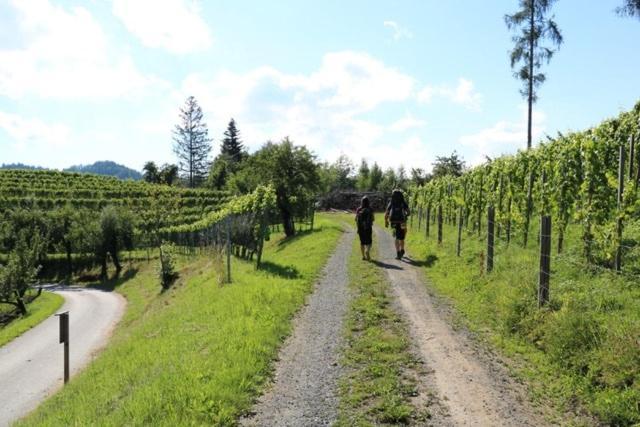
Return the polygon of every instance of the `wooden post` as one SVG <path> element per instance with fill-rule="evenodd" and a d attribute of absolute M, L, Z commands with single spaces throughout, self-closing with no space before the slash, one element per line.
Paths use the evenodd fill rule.
<path fill-rule="evenodd" d="M 511 237 L 511 216 L 512 198 L 510 197 L 508 198 L 507 209 L 507 214 L 506 233 L 506 237 L 507 245 L 509 245 Z"/>
<path fill-rule="evenodd" d="M 70 375 L 69 352 L 69 312 L 67 311 L 55 315 L 59 317 L 59 342 L 64 344 L 64 367 L 63 365 L 64 373 L 64 384 L 68 383 Z"/>
<path fill-rule="evenodd" d="M 629 180 L 633 179 L 634 162 L 635 152 L 635 136 L 633 133 L 629 138 L 629 145 L 630 143 L 629 150 Z"/>
<path fill-rule="evenodd" d="M 498 215 L 502 215 L 503 210 L 504 184 L 504 179 L 502 174 L 500 174 L 499 183 L 499 187 L 498 208 Z M 500 220 L 497 225 L 497 237 L 500 238 L 502 229 L 501 222 Z"/>
<path fill-rule="evenodd" d="M 483 208 L 482 210 L 483 202 L 483 198 L 482 200 L 483 192 L 483 187 L 484 177 L 482 174 L 480 177 L 479 199 L 479 207 L 477 215 L 477 228 L 478 226 L 477 232 L 479 237 L 481 234 L 481 228 L 482 216 Z"/>
<path fill-rule="evenodd" d="M 548 303 L 549 299 L 550 267 L 551 239 L 551 217 L 547 215 L 541 217 L 541 228 L 540 233 L 541 239 L 540 248 L 540 252 L 538 296 L 538 306 L 539 308 Z"/>
<path fill-rule="evenodd" d="M 431 214 L 431 204 L 428 204 L 426 212 L 425 227 L 425 237 L 429 237 L 430 228 Z"/>
<path fill-rule="evenodd" d="M 623 213 L 623 197 L 624 189 L 625 169 L 624 165 L 625 161 L 625 150 L 623 145 L 620 145 L 619 154 L 618 188 L 617 199 L 617 247 L 615 261 L 615 268 L 617 272 L 621 271 L 622 251 Z"/>
<path fill-rule="evenodd" d="M 418 231 L 422 230 L 421 229 L 422 217 L 422 205 L 418 210 Z"/>
<path fill-rule="evenodd" d="M 486 272 L 489 273 L 493 270 L 494 260 L 494 230 L 495 210 L 493 206 L 489 206 L 487 212 L 487 249 L 486 268 Z"/>
<path fill-rule="evenodd" d="M 227 269 L 227 283 L 231 283 L 231 249 L 232 251 L 231 244 L 231 218 L 229 215 L 226 219 L 226 247 Z"/>
<path fill-rule="evenodd" d="M 532 211 L 532 194 L 534 182 L 534 173 L 531 171 L 529 174 L 529 183 L 527 191 L 527 198 L 526 211 L 524 231 L 523 244 L 525 248 L 527 247 L 529 230 L 530 226 L 530 219 Z"/>
<path fill-rule="evenodd" d="M 439 204 L 437 214 L 438 232 L 437 240 L 438 238 L 438 244 L 442 244 L 442 237 L 443 219 L 443 215 L 442 206 L 443 205 Z"/>
<path fill-rule="evenodd" d="M 461 239 L 463 223 L 463 208 L 461 205 L 459 209 L 458 222 L 458 229 L 457 240 L 456 255 L 459 257 L 461 253 Z"/>

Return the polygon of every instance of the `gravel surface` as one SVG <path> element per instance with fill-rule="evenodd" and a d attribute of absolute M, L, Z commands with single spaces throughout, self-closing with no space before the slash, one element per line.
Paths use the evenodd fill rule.
<path fill-rule="evenodd" d="M 57 317 L 51 316 L 40 324 L 4 346 L 0 348 L 0 426 L 6 426 L 33 410 L 44 399 L 63 385 L 63 344 L 59 344 L 59 321 Z M 76 373 L 92 360 L 97 351 L 105 345 L 114 327 L 124 312 L 126 300 L 117 293 L 84 288 L 62 287 L 49 287 L 48 290 L 57 293 L 65 298 L 65 303 L 58 312 L 69 311 L 70 349 L 70 363 L 71 375 Z"/>
<path fill-rule="evenodd" d="M 406 318 L 415 347 L 425 364 L 428 373 L 421 379 L 424 383 L 422 388 L 433 391 L 439 404 L 430 408 L 433 416 L 428 425 L 449 426 L 541 426 L 549 424 L 540 413 L 529 405 L 525 387 L 511 378 L 501 359 L 476 342 L 466 330 L 453 330 L 450 324 L 452 316 L 445 305 L 438 302 L 427 290 L 421 270 L 407 256 L 401 261 L 395 259 L 395 250 L 392 235 L 377 227 L 376 234 L 380 247 L 378 252 L 389 277 L 398 309 Z"/>
<path fill-rule="evenodd" d="M 293 334 L 285 341 L 276 364 L 274 385 L 259 400 L 253 409 L 252 415 L 241 420 L 241 425 L 252 426 L 329 426 L 336 420 L 338 403 L 337 382 L 341 372 L 338 362 L 343 338 L 343 321 L 348 305 L 348 270 L 347 265 L 351 252 L 354 232 L 348 229 L 341 238 L 336 250 L 330 258 L 314 291 L 295 320 Z"/>

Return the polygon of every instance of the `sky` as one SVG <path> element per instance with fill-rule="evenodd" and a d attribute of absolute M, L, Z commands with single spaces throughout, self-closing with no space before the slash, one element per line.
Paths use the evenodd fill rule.
<path fill-rule="evenodd" d="M 518 0 L 479 1 L 391 0 L 232 0 L 0 0 L 0 163 L 24 163 L 56 168 L 110 159 L 138 170 L 150 159 L 159 164 L 176 162 L 171 134 L 186 98 L 192 94 L 202 106 L 216 156 L 228 121 L 234 117 L 248 151 L 254 151 L 267 141 L 279 141 L 285 137 L 308 147 L 320 160 L 332 162 L 343 153 L 358 164 L 362 158 L 384 167 L 430 168 L 436 157 L 458 152 L 470 166 L 480 163 L 486 158 L 515 152 L 526 146 L 526 104 L 519 92 L 521 85 L 513 76 L 508 57 L 512 35 L 504 24 L 504 15 L 517 10 Z M 544 71 L 547 76 L 534 109 L 534 139 L 587 128 L 630 108 L 640 99 L 640 19 L 618 17 L 613 11 L 623 0 L 559 0 L 551 10 L 564 36 L 564 43 Z"/>

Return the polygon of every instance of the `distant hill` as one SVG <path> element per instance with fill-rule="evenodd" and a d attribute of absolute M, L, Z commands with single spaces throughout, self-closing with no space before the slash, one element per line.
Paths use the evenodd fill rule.
<path fill-rule="evenodd" d="M 13 163 L 9 164 L 1 164 L 0 169 L 11 169 L 30 170 L 46 170 L 48 169 L 43 167 L 37 166 L 33 166 L 20 163 Z"/>
<path fill-rule="evenodd" d="M 99 161 L 89 165 L 75 165 L 63 170 L 66 172 L 70 172 L 89 173 L 101 175 L 113 176 L 122 179 L 129 179 L 138 180 L 142 179 L 142 173 L 111 161 Z"/>

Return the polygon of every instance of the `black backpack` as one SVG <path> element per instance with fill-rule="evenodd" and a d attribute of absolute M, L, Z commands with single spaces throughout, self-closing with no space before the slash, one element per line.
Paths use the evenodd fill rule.
<path fill-rule="evenodd" d="M 366 229 L 372 226 L 373 222 L 372 220 L 372 216 L 370 208 L 363 208 L 358 211 L 356 218 L 357 225 L 359 229 Z"/>
<path fill-rule="evenodd" d="M 397 223 L 406 222 L 406 217 L 404 203 L 400 202 L 401 203 L 394 203 L 392 202 L 390 206 L 389 218 L 390 222 Z"/>

